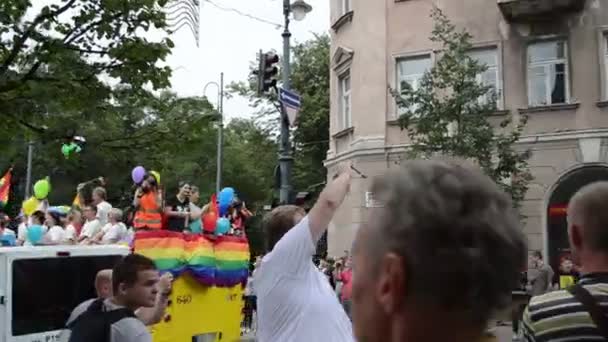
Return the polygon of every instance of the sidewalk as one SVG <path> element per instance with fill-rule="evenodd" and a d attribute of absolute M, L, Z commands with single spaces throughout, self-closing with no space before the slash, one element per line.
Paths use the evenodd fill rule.
<path fill-rule="evenodd" d="M 511 326 L 499 326 L 495 328 L 494 327 L 493 331 L 496 337 L 497 338 L 488 338 L 482 342 L 513 342 L 512 337 L 513 335 Z M 248 335 L 241 336 L 240 342 L 255 342 L 255 337 L 252 333 Z"/>

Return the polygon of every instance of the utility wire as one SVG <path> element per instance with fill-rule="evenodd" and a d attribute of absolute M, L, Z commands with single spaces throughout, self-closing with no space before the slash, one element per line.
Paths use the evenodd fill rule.
<path fill-rule="evenodd" d="M 211 0 L 203 0 L 206 2 L 212 5 L 218 9 L 223 11 L 232 12 L 244 17 L 246 17 L 256 21 L 271 25 L 275 27 L 276 29 L 280 29 L 284 26 L 283 25 L 275 22 L 258 17 L 231 7 L 226 7 L 218 4 Z"/>

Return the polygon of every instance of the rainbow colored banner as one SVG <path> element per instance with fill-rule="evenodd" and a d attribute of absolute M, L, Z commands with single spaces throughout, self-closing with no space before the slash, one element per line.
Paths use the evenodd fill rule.
<path fill-rule="evenodd" d="M 199 235 L 191 235 L 163 230 L 153 231 L 137 232 L 133 244 L 134 252 L 152 258 L 161 272 L 170 272 L 176 277 L 185 272 L 189 273 L 200 282 L 208 286 L 231 287 L 240 284 L 245 285 L 248 277 L 250 256 L 248 243 L 246 238 L 230 236 L 211 237 Z"/>

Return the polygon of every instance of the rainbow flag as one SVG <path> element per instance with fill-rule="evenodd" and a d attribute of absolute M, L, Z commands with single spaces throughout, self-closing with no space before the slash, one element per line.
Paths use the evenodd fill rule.
<path fill-rule="evenodd" d="M 11 180 L 12 174 L 11 176 L 12 169 L 11 167 L 1 179 L 0 177 L 0 207 L 2 207 L 6 205 L 9 199 Z"/>
<path fill-rule="evenodd" d="M 231 287 L 240 284 L 245 285 L 248 277 L 250 256 L 248 243 L 245 238 L 232 236 L 211 237 L 198 235 L 184 234 L 162 230 L 160 231 L 144 231 L 136 233 L 133 246 L 134 252 L 145 256 L 153 260 L 161 272 L 170 272 L 176 277 L 186 272 L 190 274 L 201 283 L 208 286 Z"/>

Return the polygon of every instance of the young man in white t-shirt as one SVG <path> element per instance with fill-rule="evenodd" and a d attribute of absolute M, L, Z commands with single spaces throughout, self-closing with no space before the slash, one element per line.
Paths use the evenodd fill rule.
<path fill-rule="evenodd" d="M 344 172 L 323 190 L 317 202 L 307 216 L 302 208 L 294 206 L 282 206 L 274 209 L 265 220 L 264 224 L 268 241 L 267 246 L 270 251 L 263 259 L 254 276 L 255 289 L 258 300 L 257 310 L 258 316 L 257 341 L 262 342 L 316 341 L 333 342 L 354 342 L 351 322 L 345 313 L 327 279 L 314 265 L 312 259 L 318 241 L 326 230 L 335 212 L 343 201 L 349 189 L 351 176 L 349 172 Z"/>
<path fill-rule="evenodd" d="M 107 194 L 105 188 L 101 187 L 96 187 L 98 188 L 93 189 L 92 194 L 93 203 L 96 207 L 97 211 L 97 217 L 101 223 L 102 227 L 108 223 L 108 216 L 112 208 L 112 205 L 106 201 Z"/>
<path fill-rule="evenodd" d="M 87 220 L 82 229 L 78 241 L 83 244 L 89 244 L 92 240 L 94 236 L 101 231 L 102 227 L 101 223 L 97 217 L 97 213 L 96 206 L 92 205 L 88 205 L 84 207 L 83 213 Z"/>

